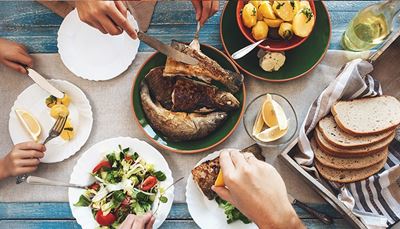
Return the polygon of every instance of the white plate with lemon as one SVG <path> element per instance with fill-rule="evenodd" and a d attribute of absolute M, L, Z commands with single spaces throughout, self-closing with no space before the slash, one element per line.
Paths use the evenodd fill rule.
<path fill-rule="evenodd" d="M 188 209 L 191 216 L 198 226 L 204 229 L 212 229 L 216 228 L 221 229 L 256 229 L 257 227 L 255 223 L 245 224 L 239 220 L 238 220 L 229 224 L 227 223 L 227 219 L 223 208 L 219 207 L 217 202 L 214 200 L 208 200 L 194 181 L 191 172 L 187 180 L 186 191 L 186 201 L 188 205 Z M 195 167 L 208 160 L 212 160 L 219 156 L 221 151 L 217 151 L 208 155 L 202 159 L 197 163 Z M 223 150 L 229 150 L 228 148 Z"/>
<path fill-rule="evenodd" d="M 76 153 L 86 142 L 91 132 L 93 121 L 93 113 L 88 99 L 81 89 L 69 82 L 61 80 L 49 80 L 49 82 L 67 95 L 63 99 L 49 98 L 50 95 L 36 84 L 31 85 L 20 94 L 11 109 L 9 120 L 9 133 L 14 144 L 29 141 L 35 141 L 41 143 L 44 141 L 55 122 L 58 114 L 63 114 L 68 113 L 68 120 L 61 135 L 47 143 L 45 155 L 40 162 L 49 163 L 53 163 L 63 161 Z"/>

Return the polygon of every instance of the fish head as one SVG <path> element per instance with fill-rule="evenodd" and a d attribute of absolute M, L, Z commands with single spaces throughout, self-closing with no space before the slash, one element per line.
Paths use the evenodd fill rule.
<path fill-rule="evenodd" d="M 219 104 L 219 106 L 223 108 L 223 110 L 231 110 L 239 108 L 240 104 L 240 103 L 236 97 L 232 94 L 227 92 L 221 92 L 223 93 L 218 93 L 215 99 L 215 102 Z"/>

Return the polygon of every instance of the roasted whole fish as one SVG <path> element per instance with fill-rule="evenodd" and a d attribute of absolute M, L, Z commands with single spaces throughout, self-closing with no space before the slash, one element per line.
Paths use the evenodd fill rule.
<path fill-rule="evenodd" d="M 158 67 L 151 70 L 146 76 L 145 80 L 149 87 L 151 95 L 166 109 L 174 111 L 206 113 L 216 110 L 221 111 L 231 111 L 240 107 L 240 102 L 231 93 L 220 90 L 216 87 L 184 77 L 163 77 L 162 74 L 163 67 Z"/>
<path fill-rule="evenodd" d="M 147 84 L 143 81 L 141 85 L 140 93 L 143 110 L 152 127 L 160 132 L 171 141 L 178 142 L 199 139 L 208 135 L 212 132 L 226 120 L 227 116 L 227 112 L 214 112 L 207 114 L 203 114 L 179 112 L 173 112 L 162 107 L 157 101 L 153 102 Z"/>
<path fill-rule="evenodd" d="M 227 87 L 228 91 L 235 93 L 240 90 L 243 83 L 243 76 L 238 73 L 223 69 L 217 62 L 208 57 L 200 51 L 198 51 L 185 44 L 176 41 L 172 41 L 171 46 L 178 50 L 191 56 L 199 60 L 199 65 L 189 65 L 176 61 L 168 56 L 163 74 L 163 75 L 167 77 L 174 77 L 178 75 L 191 77 L 195 77 L 205 82 L 209 83 L 213 80 L 220 82 Z"/>

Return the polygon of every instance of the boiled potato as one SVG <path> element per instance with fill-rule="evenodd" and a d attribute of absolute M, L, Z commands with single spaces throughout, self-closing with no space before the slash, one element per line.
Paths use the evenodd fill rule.
<path fill-rule="evenodd" d="M 69 111 L 67 107 L 65 105 L 61 104 L 57 104 L 53 106 L 52 106 L 50 110 L 50 113 L 51 117 L 55 118 L 56 119 L 60 116 L 67 117 L 69 115 Z"/>
<path fill-rule="evenodd" d="M 276 19 L 272 19 L 264 18 L 264 21 L 269 27 L 274 28 L 278 28 L 281 24 L 282 22 L 283 24 L 283 20 L 278 18 Z"/>
<path fill-rule="evenodd" d="M 47 107 L 50 108 L 51 108 L 55 105 L 57 104 L 57 98 L 55 96 L 51 95 L 50 96 L 46 98 L 45 102 Z"/>
<path fill-rule="evenodd" d="M 263 18 L 272 19 L 276 19 L 276 15 L 275 15 L 273 10 L 272 7 L 269 2 L 264 1 L 259 5 L 258 10 L 258 14 L 261 14 L 262 16 L 261 21 Z"/>
<path fill-rule="evenodd" d="M 281 24 L 279 28 L 278 32 L 281 38 L 286 39 L 284 40 L 288 40 L 292 38 L 293 34 L 292 28 L 292 24 L 285 22 Z"/>
<path fill-rule="evenodd" d="M 256 1 L 252 0 L 248 2 L 250 3 L 258 9 L 259 5 L 264 1 Z"/>
<path fill-rule="evenodd" d="M 251 28 L 255 25 L 256 25 L 257 21 L 257 9 L 253 4 L 249 3 L 247 3 L 244 7 L 242 11 L 242 17 L 243 23 L 246 27 Z"/>
<path fill-rule="evenodd" d="M 61 138 L 67 141 L 71 140 L 75 136 L 75 132 L 70 120 L 71 119 L 68 119 L 65 124 L 64 129 L 60 135 Z"/>
<path fill-rule="evenodd" d="M 70 103 L 70 99 L 71 100 L 69 96 L 66 94 L 63 95 L 65 96 L 61 99 L 57 99 L 57 102 L 60 104 L 62 104 L 68 107 Z"/>
<path fill-rule="evenodd" d="M 285 21 L 292 21 L 294 16 L 294 10 L 295 6 L 294 2 L 288 1 L 274 1 L 272 8 L 276 15 Z"/>
<path fill-rule="evenodd" d="M 263 21 L 257 21 L 256 25 L 252 28 L 252 32 L 253 38 L 257 40 L 261 40 L 266 38 L 268 34 L 268 25 Z"/>
<path fill-rule="evenodd" d="M 315 17 L 312 12 L 310 8 L 305 7 L 305 8 L 300 9 L 298 13 L 295 16 L 293 20 L 293 25 L 292 27 L 294 34 L 300 37 L 307 37 L 311 33 L 315 23 Z"/>

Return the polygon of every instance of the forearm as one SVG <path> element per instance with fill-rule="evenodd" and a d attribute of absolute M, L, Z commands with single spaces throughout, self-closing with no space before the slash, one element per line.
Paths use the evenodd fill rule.
<path fill-rule="evenodd" d="M 294 209 L 290 206 L 291 207 L 287 209 L 284 214 L 268 214 L 269 217 L 265 217 L 262 219 L 255 222 L 260 229 L 287 229 L 285 228 L 301 229 L 306 228 L 302 222 L 297 215 Z M 276 210 L 275 213 L 277 213 Z"/>

